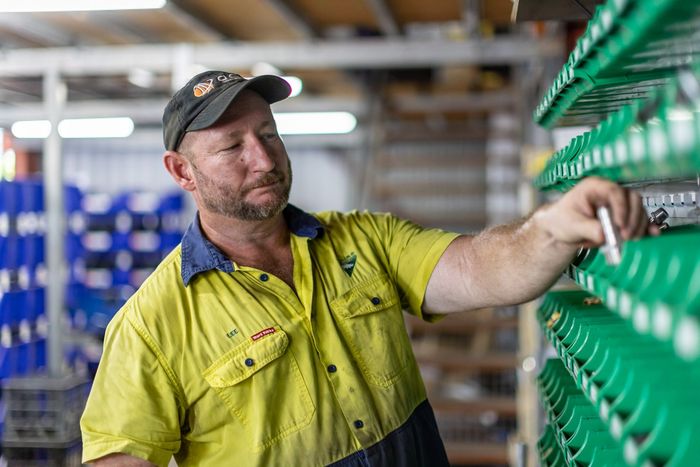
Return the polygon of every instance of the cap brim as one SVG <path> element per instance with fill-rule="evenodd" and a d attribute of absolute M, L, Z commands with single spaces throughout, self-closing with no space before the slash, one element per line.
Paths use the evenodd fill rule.
<path fill-rule="evenodd" d="M 287 98 L 291 92 L 291 87 L 284 79 L 273 75 L 262 75 L 232 85 L 217 96 L 197 115 L 187 127 L 185 131 L 194 131 L 204 129 L 214 125 L 228 108 L 241 91 L 245 89 L 249 89 L 258 93 L 270 104 Z"/>

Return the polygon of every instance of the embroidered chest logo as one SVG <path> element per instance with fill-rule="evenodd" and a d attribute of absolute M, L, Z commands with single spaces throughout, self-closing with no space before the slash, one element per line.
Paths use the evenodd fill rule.
<path fill-rule="evenodd" d="M 356 264 L 357 256 L 355 253 L 351 253 L 351 254 L 342 259 L 340 262 L 341 267 L 348 276 L 351 277 L 354 270 Z"/>
<path fill-rule="evenodd" d="M 239 334 L 239 332 L 237 328 L 235 328 L 231 330 L 227 333 L 227 337 L 229 338 L 232 338 Z"/>
<path fill-rule="evenodd" d="M 262 330 L 251 336 L 252 341 L 256 341 L 263 337 L 264 337 L 275 332 L 275 328 L 274 327 L 270 327 Z"/>

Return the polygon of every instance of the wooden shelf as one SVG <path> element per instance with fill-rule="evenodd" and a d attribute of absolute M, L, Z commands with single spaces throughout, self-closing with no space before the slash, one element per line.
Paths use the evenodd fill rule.
<path fill-rule="evenodd" d="M 449 460 L 452 465 L 473 465 L 496 464 L 509 464 L 508 448 L 506 444 L 486 443 L 476 443 L 474 442 L 468 443 L 446 442 L 445 446 Z"/>
<path fill-rule="evenodd" d="M 490 330 L 499 329 L 514 328 L 518 326 L 518 317 L 498 318 L 487 319 L 470 316 L 471 311 L 468 313 L 456 314 L 448 316 L 437 323 L 430 323 L 409 315 L 406 321 L 411 332 L 417 332 L 421 333 L 459 335 L 485 329 Z"/>
<path fill-rule="evenodd" d="M 484 186 L 479 184 L 473 184 L 437 181 L 430 181 L 428 182 L 396 183 L 392 184 L 384 183 L 378 186 L 373 190 L 376 197 L 382 199 L 409 196 L 438 196 L 461 197 L 465 196 L 476 197 L 485 200 L 484 191 Z"/>
<path fill-rule="evenodd" d="M 430 352 L 417 349 L 415 353 L 417 360 L 419 364 L 436 366 L 449 371 L 453 370 L 458 371 L 500 371 L 514 369 L 518 366 L 518 359 L 513 353 L 489 353 L 481 355 L 471 354 L 467 352 L 460 352 L 450 349 L 445 349 L 438 352 Z"/>
<path fill-rule="evenodd" d="M 517 412 L 515 399 L 504 397 L 487 397 L 471 400 L 459 400 L 434 397 L 436 398 L 429 397 L 430 403 L 436 413 L 445 412 L 452 414 L 469 415 L 477 415 L 485 412 L 492 411 L 503 417 L 515 417 Z"/>

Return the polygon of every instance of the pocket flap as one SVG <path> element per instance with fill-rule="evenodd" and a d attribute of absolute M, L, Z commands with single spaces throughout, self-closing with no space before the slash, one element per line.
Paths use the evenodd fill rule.
<path fill-rule="evenodd" d="M 394 285 L 386 274 L 381 274 L 362 283 L 332 301 L 331 304 L 332 309 L 339 315 L 345 318 L 350 318 L 380 311 L 395 306 L 399 303 L 399 297 Z"/>
<path fill-rule="evenodd" d="M 284 354 L 288 346 L 288 335 L 276 325 L 271 332 L 256 340 L 250 339 L 246 342 L 234 348 L 215 361 L 212 365 L 203 372 L 203 376 L 212 387 L 218 388 L 232 386 L 248 378 L 268 364 Z"/>

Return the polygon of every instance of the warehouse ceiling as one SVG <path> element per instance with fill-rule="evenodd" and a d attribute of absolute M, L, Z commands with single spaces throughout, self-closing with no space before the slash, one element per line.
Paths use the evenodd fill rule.
<path fill-rule="evenodd" d="M 304 97 L 356 99 L 377 83 L 391 96 L 462 95 L 471 92 L 510 90 L 511 84 L 510 64 L 541 56 L 552 56 L 560 51 L 550 43 L 525 41 L 510 23 L 511 0 L 288 0 L 171 0 L 163 9 L 53 13 L 0 13 L 0 105 L 41 104 L 45 70 L 53 66 L 68 84 L 68 103 L 100 100 L 165 99 L 174 87 L 202 67 L 227 69 L 246 75 L 277 69 L 278 73 L 298 76 L 304 81 Z"/>

